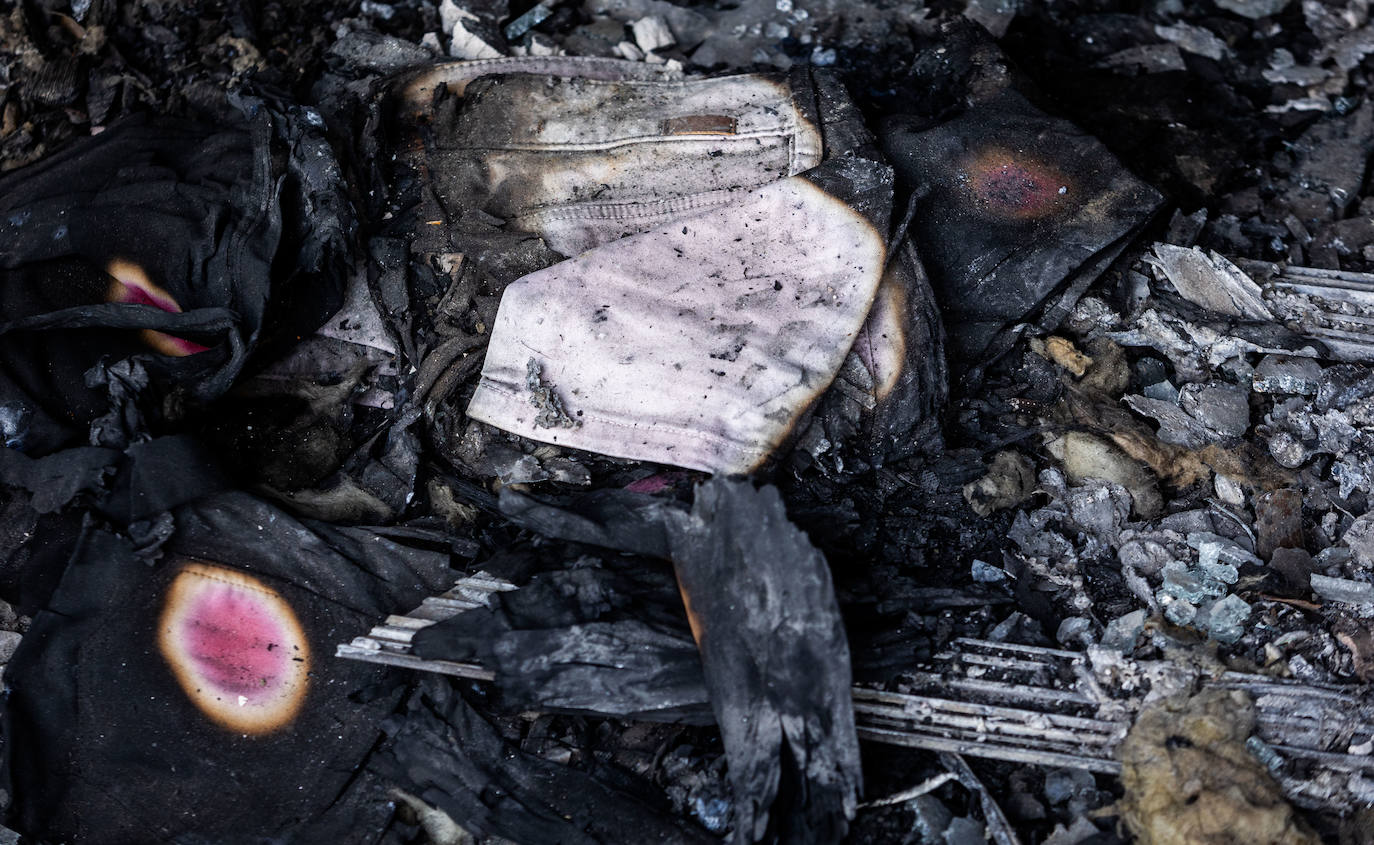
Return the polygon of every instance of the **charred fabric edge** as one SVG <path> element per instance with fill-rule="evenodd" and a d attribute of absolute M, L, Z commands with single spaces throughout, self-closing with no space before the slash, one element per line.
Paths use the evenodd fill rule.
<path fill-rule="evenodd" d="M 855 812 L 862 779 L 850 686 L 852 681 L 849 651 L 827 563 L 802 532 L 788 521 L 780 493 L 770 486 L 756 491 L 750 483 L 716 478 L 698 487 L 690 522 L 670 532 L 674 564 L 702 659 L 712 707 L 723 737 L 735 799 L 735 840 L 748 843 L 770 834 L 780 842 L 839 842 Z"/>
<path fill-rule="evenodd" d="M 713 724 L 699 653 L 689 631 L 671 567 L 641 557 L 613 558 L 593 564 L 585 557 L 566 567 L 537 573 L 518 588 L 487 594 L 474 606 L 407 633 L 412 656 L 460 665 L 478 663 L 493 669 L 503 709 L 524 709 L 582 714 L 593 713 L 653 721 Z"/>
<path fill-rule="evenodd" d="M 695 507 L 689 517 L 676 505 L 641 494 L 613 490 L 578 498 L 576 513 L 503 489 L 501 510 L 520 525 L 554 537 L 658 557 L 672 557 L 704 666 L 707 691 L 723 738 L 737 800 L 736 836 L 747 842 L 760 838 L 771 829 L 784 842 L 827 842 L 841 839 L 856 808 L 861 773 L 851 694 L 852 673 L 848 646 L 827 563 L 802 532 L 788 521 L 781 496 L 774 487 L 755 490 L 749 482 L 714 479 L 698 487 Z"/>
<path fill-rule="evenodd" d="M 565 845 L 595 845 L 599 843 L 706 843 L 718 840 L 653 806 L 653 795 L 633 792 L 636 780 L 609 766 L 599 766 L 587 772 L 546 760 L 513 747 L 446 683 L 427 681 L 412 697 L 406 715 L 392 719 L 389 729 L 395 732 L 394 747 L 375 758 L 373 766 L 391 781 L 407 785 L 411 792 L 479 836 L 497 836 L 519 842 L 556 842 Z"/>
<path fill-rule="evenodd" d="M 672 556 L 670 533 L 672 526 L 685 526 L 688 516 L 685 506 L 653 495 L 622 490 L 601 490 L 563 500 L 541 501 L 504 487 L 499 491 L 499 506 L 502 514 L 518 525 L 548 537 L 587 544 L 666 560 Z"/>

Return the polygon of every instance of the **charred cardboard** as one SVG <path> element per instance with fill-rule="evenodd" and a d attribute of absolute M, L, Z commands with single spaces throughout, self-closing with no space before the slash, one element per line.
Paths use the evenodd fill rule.
<path fill-rule="evenodd" d="M 130 118 L 0 181 L 0 301 L 4 316 L 0 324 L 0 402 L 17 422 L 6 433 L 6 444 L 39 456 L 71 441 L 108 407 L 108 387 L 86 383 L 86 373 L 100 360 L 139 359 L 152 377 L 145 406 L 151 416 L 161 417 L 160 398 L 173 391 L 190 404 L 208 401 L 227 389 L 266 330 L 310 328 L 338 305 L 337 272 L 352 223 L 335 164 L 321 133 L 304 115 L 242 97 L 243 121 L 225 128 L 153 118 Z M 288 289 L 303 274 L 314 280 L 308 297 L 292 300 Z"/>
<path fill-rule="evenodd" d="M 447 554 L 414 550 L 364 531 L 303 522 L 243 493 L 224 493 L 172 510 L 175 529 L 154 566 L 139 558 L 130 540 L 107 530 L 87 527 L 46 609 L 39 613 L 6 671 L 5 745 L 13 824 L 33 836 L 94 842 L 251 841 L 289 835 L 300 841 L 371 841 L 391 814 L 368 779 L 354 776 L 380 738 L 380 723 L 400 699 L 402 688 L 383 671 L 362 670 L 328 659 L 333 641 L 399 602 L 414 601 L 448 583 Z"/>

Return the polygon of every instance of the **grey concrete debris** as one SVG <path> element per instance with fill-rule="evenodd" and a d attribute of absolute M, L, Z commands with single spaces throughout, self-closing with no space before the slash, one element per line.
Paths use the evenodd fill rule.
<path fill-rule="evenodd" d="M 1247 392 L 1237 386 L 1217 381 L 1202 384 L 1186 384 L 1180 391 L 1180 407 L 1210 430 L 1225 438 L 1239 437 L 1248 430 L 1250 423 L 1250 411 Z"/>
<path fill-rule="evenodd" d="M 1137 71 L 1147 73 L 1160 73 L 1185 70 L 1186 63 L 1178 45 L 1171 43 L 1134 46 L 1109 55 L 1098 61 L 1097 67 Z"/>
<path fill-rule="evenodd" d="M 1258 393 L 1312 396 L 1316 394 L 1320 385 L 1321 367 L 1314 359 L 1275 355 L 1266 355 L 1261 358 L 1254 371 L 1251 384 L 1253 390 Z"/>
<path fill-rule="evenodd" d="M 1284 10 L 1289 4 L 1290 0 L 1216 0 L 1216 5 L 1220 8 L 1253 20 L 1273 16 Z"/>
<path fill-rule="evenodd" d="M 1003 37 L 1023 6 L 1023 0 L 969 0 L 963 13 L 965 17 L 981 25 L 993 36 L 997 38 Z"/>
<path fill-rule="evenodd" d="M 1159 424 L 1158 438 L 1165 443 L 1193 448 L 1200 448 L 1208 443 L 1220 440 L 1222 435 L 1206 426 L 1203 422 L 1185 411 L 1174 401 L 1132 395 L 1124 397 L 1125 403 L 1134 411 L 1152 418 Z"/>
<path fill-rule="evenodd" d="M 631 27 L 636 43 L 645 53 L 651 53 L 660 49 L 674 46 L 677 42 L 665 19 L 656 15 L 642 18 L 634 22 Z"/>
<path fill-rule="evenodd" d="M 1263 301 L 1261 290 L 1252 279 L 1226 258 L 1214 252 L 1206 253 L 1198 248 L 1184 248 L 1168 244 L 1156 244 L 1153 249 L 1153 256 L 1146 259 L 1159 275 L 1167 279 L 1185 299 L 1215 312 L 1253 319 L 1263 320 L 1272 319 L 1272 314 Z"/>
<path fill-rule="evenodd" d="M 22 634 L 16 631 L 0 630 L 0 664 L 7 663 L 14 653 L 22 639 Z"/>
<path fill-rule="evenodd" d="M 1146 610 L 1139 609 L 1118 617 L 1107 624 L 1099 645 L 1104 648 L 1124 653 L 1130 653 L 1135 647 L 1145 629 L 1146 617 Z"/>
<path fill-rule="evenodd" d="M 1157 24 L 1154 31 L 1159 37 L 1177 45 L 1183 50 L 1214 60 L 1221 60 L 1229 51 L 1227 43 L 1210 31 L 1201 27 L 1180 22 L 1169 26 Z"/>
<path fill-rule="evenodd" d="M 1324 599 L 1351 605 L 1374 605 L 1374 583 L 1343 578 L 1330 577 L 1314 573 L 1311 577 L 1311 586 L 1314 593 Z"/>

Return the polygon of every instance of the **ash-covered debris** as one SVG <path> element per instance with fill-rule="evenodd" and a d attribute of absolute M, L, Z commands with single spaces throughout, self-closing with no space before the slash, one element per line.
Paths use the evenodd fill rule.
<path fill-rule="evenodd" d="M 1369 692 L 1374 679 L 1374 195 L 1369 180 L 1374 23 L 1361 0 L 1225 0 L 1183 3 L 590 0 L 186 3 L 25 0 L 0 16 L 0 157 L 9 229 L 63 235 L 16 240 L 3 267 L 0 500 L 0 657 L 19 647 L 6 673 L 7 820 L 23 834 L 92 840 L 320 836 L 356 842 L 720 840 L 939 842 L 1186 841 L 1366 836 L 1374 797 Z M 253 638 L 211 612 L 226 602 L 299 621 L 320 672 L 306 682 L 251 648 L 227 664 L 205 650 Z M 153 647 L 157 624 L 188 626 L 205 613 L 209 638 Z M 239 694 L 207 719 L 195 672 Z M 155 186 L 133 215 L 115 188 Z M 143 276 L 93 247 L 136 252 Z M 746 469 L 753 482 L 708 481 L 705 472 Z M 269 713 L 246 738 L 241 709 Z"/>

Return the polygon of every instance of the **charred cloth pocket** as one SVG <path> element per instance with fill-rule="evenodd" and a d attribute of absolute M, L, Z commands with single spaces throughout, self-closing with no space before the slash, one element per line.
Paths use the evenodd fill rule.
<path fill-rule="evenodd" d="M 732 203 L 603 245 L 510 285 L 504 293 L 479 385 L 467 410 L 470 417 L 529 438 L 608 455 L 720 472 L 745 472 L 761 464 L 788 435 L 816 398 L 830 386 L 867 318 L 883 274 L 886 255 L 884 233 L 840 197 L 804 177 L 791 177 L 750 191 Z M 890 189 L 884 169 L 848 161 L 824 167 L 853 193 Z"/>
<path fill-rule="evenodd" d="M 1064 120 L 1043 113 L 1014 89 L 1004 89 L 976 101 L 967 111 L 946 122 L 928 127 L 923 119 L 901 116 L 889 120 L 881 134 L 883 146 L 898 174 L 918 195 L 912 226 L 951 328 L 953 359 L 965 367 L 1005 352 L 1017 334 L 1003 330 L 1026 321 L 1048 331 L 1060 325 L 1089 285 L 1100 276 L 1162 204 L 1162 195 L 1132 175 L 1101 143 Z"/>
<path fill-rule="evenodd" d="M 429 72 L 405 88 L 418 123 L 407 153 L 423 190 L 416 201 L 421 216 L 411 246 L 411 266 L 441 268 L 428 290 L 412 281 L 410 301 L 440 301 L 433 323 L 440 337 L 457 325 L 476 326 L 465 349 L 492 341 L 468 417 L 525 437 L 608 455 L 716 471 L 742 471 L 757 467 L 790 438 L 839 374 L 850 403 L 828 403 L 837 416 L 826 432 L 857 443 L 879 459 L 909 453 L 914 433 L 944 396 L 943 367 L 918 363 L 939 358 L 938 324 L 928 283 L 910 249 L 888 260 L 893 179 L 839 83 L 809 71 L 681 79 L 617 76 L 616 62 L 600 62 L 592 79 L 517 72 L 518 63 L 475 78 L 465 62 Z M 471 236 L 475 216 L 501 225 L 487 246 Z M 531 242 L 570 259 L 529 267 Z"/>
<path fill-rule="evenodd" d="M 615 226 L 617 219 L 683 213 L 695 206 L 685 197 L 756 186 L 812 168 L 821 162 L 822 141 L 807 91 L 800 91 L 785 77 L 757 74 L 686 80 L 594 79 L 516 73 L 478 78 L 465 86 L 461 109 L 437 111 L 428 167 L 439 200 L 477 209 L 505 220 L 531 218 L 518 228 L 538 232 L 558 251 L 571 256 L 591 245 L 571 232 L 564 236 L 558 223 Z"/>
<path fill-rule="evenodd" d="M 0 402 L 12 422 L 4 433 L 7 445 L 42 455 L 79 436 L 87 423 L 108 409 L 108 396 L 86 383 L 85 374 L 102 359 L 140 358 L 158 391 L 180 390 L 190 401 L 207 401 L 221 394 L 237 375 L 268 321 L 269 300 L 283 293 L 272 286 L 308 262 L 320 269 L 341 248 L 343 222 L 324 213 L 318 203 L 337 186 L 337 168 L 329 169 L 328 147 L 310 146 L 308 121 L 247 103 L 241 123 L 224 128 L 160 119 L 132 118 L 0 180 Z M 285 197 L 316 219 L 283 230 L 282 208 Z M 324 300 L 337 299 L 337 293 L 324 283 L 314 292 Z M 296 161 L 309 146 L 311 163 Z M 283 255 L 287 247 L 300 249 L 300 255 Z"/>

